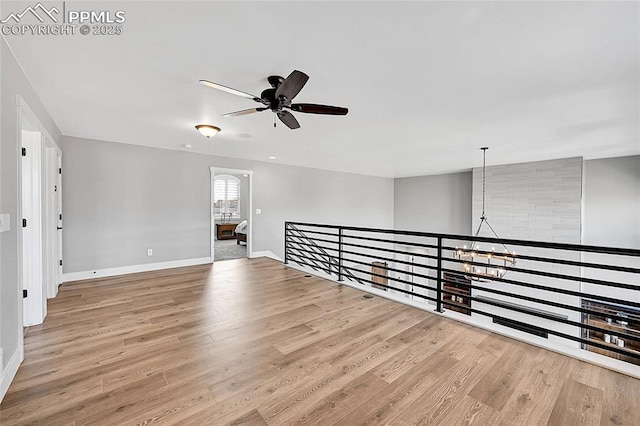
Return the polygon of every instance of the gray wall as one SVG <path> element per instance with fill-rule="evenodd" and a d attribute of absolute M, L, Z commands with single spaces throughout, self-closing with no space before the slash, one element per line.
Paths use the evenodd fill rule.
<path fill-rule="evenodd" d="M 394 228 L 400 230 L 419 231 L 441 233 L 469 235 L 471 230 L 472 175 L 470 171 L 464 172 L 394 179 Z M 409 272 L 412 268 L 400 261 L 410 261 L 430 266 L 435 266 L 435 260 L 398 254 L 395 257 L 399 262 L 391 267 Z M 396 249 L 413 253 L 436 255 L 435 251 L 398 243 Z M 423 278 L 407 275 L 400 278 L 419 284 L 429 286 L 434 282 Z M 416 286 L 413 290 L 420 294 L 434 296 L 433 292 L 429 292 Z M 421 269 L 415 271 L 435 277 L 435 271 L 430 269 Z M 393 287 L 410 289 L 410 286 L 392 282 Z M 403 237 L 396 240 L 408 242 L 414 240 L 409 237 Z"/>
<path fill-rule="evenodd" d="M 18 271 L 19 208 L 18 203 L 18 145 L 17 138 L 18 130 L 16 100 L 16 96 L 20 95 L 33 111 L 57 143 L 60 132 L 42 104 L 7 45 L 4 39 L 0 37 L 0 63 L 1 69 L 0 76 L 1 133 L 0 156 L 0 212 L 11 214 L 11 231 L 0 233 L 0 345 L 4 350 L 4 367 L 17 350 L 18 336 L 21 331 L 20 307 L 22 302 Z"/>
<path fill-rule="evenodd" d="M 605 159 L 589 160 L 585 162 L 583 217 L 583 244 L 640 249 L 640 156 L 630 156 Z M 613 296 L 623 300 L 640 302 L 640 291 L 606 288 L 584 283 L 583 289 L 586 293 Z M 587 276 L 604 280 L 639 285 L 637 275 L 626 273 L 585 268 Z M 640 259 L 626 256 L 606 256 L 593 253 L 585 253 L 583 261 L 595 263 L 611 263 L 640 268 Z"/>
<path fill-rule="evenodd" d="M 589 160 L 585 162 L 584 216 L 583 243 L 591 245 L 615 246 L 640 249 L 640 156 L 630 156 L 605 159 Z"/>
<path fill-rule="evenodd" d="M 471 231 L 472 173 L 468 172 L 394 179 L 394 229 L 469 235 Z"/>
<path fill-rule="evenodd" d="M 63 150 L 64 272 L 68 273 L 210 256 L 210 166 L 253 170 L 254 208 L 262 209 L 262 215 L 254 215 L 253 230 L 253 251 L 271 251 L 279 257 L 283 256 L 284 221 L 291 220 L 391 228 L 393 224 L 393 179 L 372 177 L 191 153 L 62 136 L 61 145 Z M 147 248 L 153 248 L 154 255 L 150 258 L 146 254 Z"/>

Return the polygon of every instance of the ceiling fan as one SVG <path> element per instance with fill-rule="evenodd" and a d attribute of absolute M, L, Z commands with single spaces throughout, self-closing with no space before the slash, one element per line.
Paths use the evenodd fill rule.
<path fill-rule="evenodd" d="M 299 93 L 306 83 L 309 78 L 306 74 L 295 69 L 286 79 L 280 76 L 269 76 L 267 79 L 272 87 L 264 90 L 259 97 L 239 90 L 205 80 L 199 80 L 204 85 L 255 101 L 265 106 L 223 114 L 224 117 L 245 115 L 263 111 L 270 109 L 285 125 L 291 129 L 298 129 L 300 125 L 297 120 L 287 109 L 297 112 L 316 114 L 335 115 L 345 115 L 349 112 L 347 108 L 334 106 L 304 103 L 292 103 L 293 98 Z"/>

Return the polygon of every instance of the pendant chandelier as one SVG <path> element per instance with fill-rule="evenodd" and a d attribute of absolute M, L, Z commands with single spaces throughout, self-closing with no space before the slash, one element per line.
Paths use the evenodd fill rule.
<path fill-rule="evenodd" d="M 483 249 L 477 241 L 474 241 L 469 248 L 466 244 L 461 248 L 456 247 L 454 257 L 465 262 L 463 265 L 463 271 L 472 275 L 465 276 L 466 279 L 482 282 L 487 282 L 497 278 L 502 278 L 506 273 L 508 268 L 516 263 L 515 258 L 515 252 L 511 252 L 503 243 L 497 252 L 494 245 L 488 249 Z M 482 214 L 480 218 L 480 223 L 474 236 L 478 237 L 484 224 L 489 229 L 495 238 L 500 238 L 488 221 L 485 211 L 486 181 L 486 152 L 489 147 L 482 147 L 483 155 L 482 184 Z"/>

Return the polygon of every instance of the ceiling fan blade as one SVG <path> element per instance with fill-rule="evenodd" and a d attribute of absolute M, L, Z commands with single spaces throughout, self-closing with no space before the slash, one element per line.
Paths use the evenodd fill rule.
<path fill-rule="evenodd" d="M 209 87 L 223 91 L 232 94 L 246 98 L 254 100 L 258 102 L 261 102 L 260 98 L 254 95 L 244 92 L 222 85 L 212 82 L 205 80 L 199 80 L 200 83 Z"/>
<path fill-rule="evenodd" d="M 266 108 L 254 108 L 237 111 L 228 113 L 222 115 L 222 117 L 239 116 L 246 115 L 266 110 L 269 108 L 264 107 Z"/>
<path fill-rule="evenodd" d="M 292 114 L 287 111 L 281 111 L 277 113 L 278 117 L 285 125 L 291 129 L 295 129 L 300 128 L 300 125 L 296 119 Z"/>
<path fill-rule="evenodd" d="M 346 115 L 348 112 L 348 108 L 315 104 L 300 103 L 298 104 L 293 104 L 289 107 L 294 111 L 305 113 L 319 114 L 334 115 Z"/>
<path fill-rule="evenodd" d="M 288 100 L 292 100 L 301 90 L 307 82 L 309 78 L 306 74 L 298 70 L 294 70 L 284 81 L 276 90 L 276 98 L 282 96 Z"/>

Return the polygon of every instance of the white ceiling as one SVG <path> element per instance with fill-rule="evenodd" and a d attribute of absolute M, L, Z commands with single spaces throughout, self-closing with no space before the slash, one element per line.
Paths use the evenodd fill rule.
<path fill-rule="evenodd" d="M 192 151 L 262 161 L 276 155 L 275 162 L 380 176 L 403 177 L 468 169 L 481 164 L 480 146 L 490 146 L 488 165 L 577 156 L 593 158 L 640 154 L 640 3 L 632 2 L 226 2 L 67 2 L 67 7 L 127 12 L 122 36 L 9 36 L 5 37 L 62 133 L 66 135 L 181 150 L 189 143 Z M 270 74 L 288 75 L 294 68 L 306 72 L 311 78 L 295 101 L 346 106 L 351 111 L 344 117 L 295 114 L 302 127 L 291 131 L 281 124 L 274 130 L 272 112 L 222 119 L 222 113 L 259 106 L 249 100 L 202 86 L 197 80 L 206 79 L 259 95 L 268 85 L 266 78 Z M 201 137 L 193 127 L 201 122 L 221 126 L 222 132 L 210 141 Z M 3 2 L 2 15 L 19 7 Z"/>

